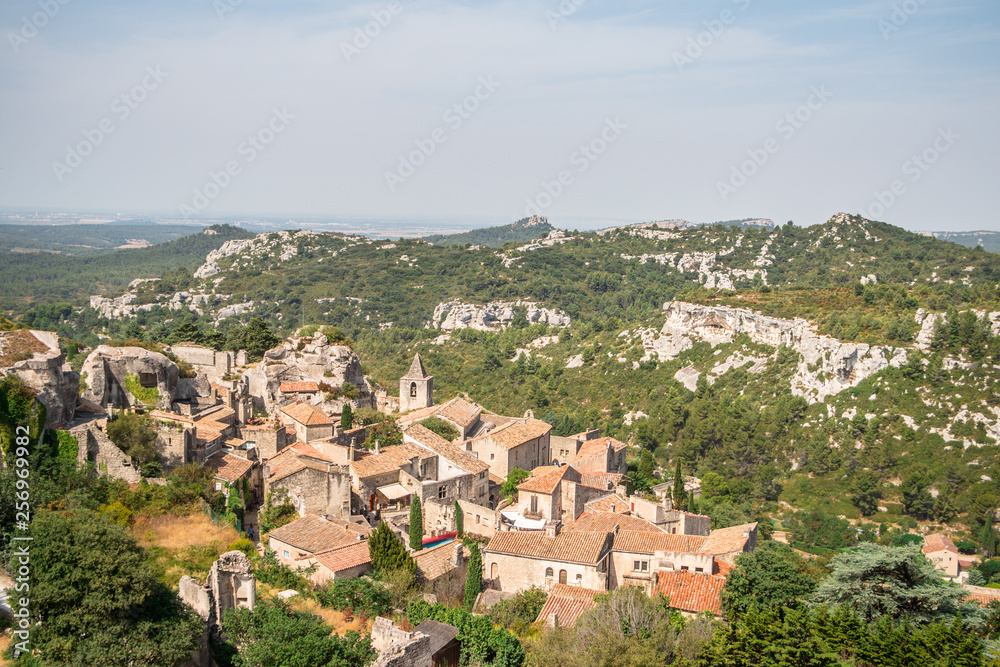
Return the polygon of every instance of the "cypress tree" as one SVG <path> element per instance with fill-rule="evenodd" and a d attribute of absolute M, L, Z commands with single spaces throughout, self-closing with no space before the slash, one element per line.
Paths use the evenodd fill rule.
<path fill-rule="evenodd" d="M 373 570 L 379 573 L 389 572 L 403 568 L 413 573 L 416 569 L 416 563 L 407 553 L 403 543 L 392 531 L 384 520 L 372 533 L 368 541 L 369 549 Z"/>
<path fill-rule="evenodd" d="M 473 542 L 470 547 L 471 553 L 466 577 L 463 603 L 466 608 L 471 610 L 476 600 L 482 589 L 482 559 L 480 550 L 478 544 Z"/>
<path fill-rule="evenodd" d="M 464 517 L 463 512 L 457 500 L 455 502 L 456 530 L 457 530 L 457 537 L 462 538 L 464 534 Z"/>
<path fill-rule="evenodd" d="M 675 510 L 683 510 L 688 502 L 684 491 L 684 480 L 682 474 L 680 460 L 676 462 L 673 484 L 673 501 Z"/>
<path fill-rule="evenodd" d="M 346 403 L 343 408 L 341 415 L 341 426 L 344 431 L 349 430 L 353 428 L 353 412 L 351 403 Z"/>
<path fill-rule="evenodd" d="M 687 511 L 697 514 L 697 508 L 694 495 L 694 491 L 693 489 L 688 493 L 687 507 Z"/>
<path fill-rule="evenodd" d="M 418 551 L 422 549 L 423 526 L 421 505 L 419 496 L 414 496 L 410 509 L 409 520 L 409 540 L 411 549 Z"/>
<path fill-rule="evenodd" d="M 998 539 L 995 531 L 993 528 L 993 511 L 992 509 L 987 512 L 984 524 L 979 535 L 979 539 L 982 552 L 986 558 L 990 558 L 997 553 Z"/>

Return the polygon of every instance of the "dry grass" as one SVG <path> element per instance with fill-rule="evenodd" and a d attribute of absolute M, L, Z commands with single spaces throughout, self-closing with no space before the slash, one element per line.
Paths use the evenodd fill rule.
<path fill-rule="evenodd" d="M 160 547 L 168 549 L 182 549 L 195 546 L 203 546 L 215 543 L 221 543 L 226 547 L 241 536 L 230 526 L 216 527 L 204 513 L 195 513 L 182 517 L 164 515 L 151 517 L 139 516 L 133 524 L 133 533 L 143 547 Z"/>
<path fill-rule="evenodd" d="M 344 612 L 322 607 L 314 600 L 306 599 L 296 595 L 289 601 L 291 609 L 307 614 L 318 616 L 340 636 L 350 630 L 354 630 L 362 634 L 370 634 L 375 619 L 366 619 L 362 621 L 360 616 L 354 616 L 351 622 L 346 622 Z"/>
<path fill-rule="evenodd" d="M 27 330 L 15 330 L 17 331 L 5 332 L 0 338 L 0 367 L 8 367 L 19 361 L 29 359 L 36 353 L 46 352 L 50 349 Z"/>
<path fill-rule="evenodd" d="M 187 575 L 204 581 L 212 564 L 240 536 L 231 526 L 216 527 L 207 516 L 198 512 L 187 516 L 139 516 L 132 527 L 134 535 L 147 552 L 161 582 L 175 588 L 181 576 Z"/>

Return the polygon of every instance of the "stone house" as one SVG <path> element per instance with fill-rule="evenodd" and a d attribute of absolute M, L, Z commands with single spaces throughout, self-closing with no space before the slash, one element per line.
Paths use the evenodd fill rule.
<path fill-rule="evenodd" d="M 262 470 L 258 461 L 241 457 L 235 454 L 221 451 L 206 460 L 204 465 L 208 470 L 212 471 L 216 490 L 226 492 L 227 497 L 234 491 L 240 495 L 246 505 L 251 505 L 263 499 L 263 492 Z"/>
<path fill-rule="evenodd" d="M 403 441 L 424 448 L 437 455 L 437 482 L 452 479 L 457 480 L 457 492 L 454 497 L 446 496 L 437 499 L 467 500 L 484 505 L 488 504 L 489 486 L 489 466 L 470 453 L 449 442 L 420 424 L 415 422 L 403 431 Z"/>
<path fill-rule="evenodd" d="M 651 595 L 655 597 L 663 596 L 669 599 L 669 606 L 680 611 L 685 616 L 691 618 L 704 613 L 710 613 L 715 616 L 722 616 L 721 593 L 726 581 L 726 577 L 704 573 L 696 573 L 689 570 L 680 570 L 672 571 L 662 570 L 656 573 L 652 586 Z"/>
<path fill-rule="evenodd" d="M 709 535 L 711 519 L 707 516 L 673 510 L 671 500 L 666 496 L 660 504 L 635 496 L 629 498 L 629 505 L 632 513 L 649 521 L 669 533 L 684 535 Z"/>
<path fill-rule="evenodd" d="M 714 571 L 714 556 L 700 551 L 708 538 L 700 536 L 673 535 L 661 532 L 643 532 L 620 529 L 614 536 L 609 580 L 613 589 L 628 585 L 640 586 L 650 593 L 654 580 L 654 573 L 660 571 L 689 571 L 711 575 Z"/>
<path fill-rule="evenodd" d="M 551 463 L 557 465 L 564 463 L 572 463 L 576 458 L 578 452 L 585 442 L 596 439 L 600 437 L 599 430 L 592 429 L 575 435 L 565 437 L 552 435 L 550 440 L 551 444 Z"/>
<path fill-rule="evenodd" d="M 936 570 L 946 577 L 952 579 L 960 578 L 960 575 L 972 569 L 976 561 L 973 557 L 963 556 L 959 551 L 950 537 L 943 534 L 931 534 L 924 537 L 925 542 L 922 548 L 922 552 L 934 565 Z"/>
<path fill-rule="evenodd" d="M 301 568 L 307 568 L 315 564 L 317 569 L 309 578 L 314 584 L 322 585 L 332 580 L 357 578 L 371 570 L 371 561 L 368 542 L 364 540 L 343 546 L 339 546 L 329 550 L 299 557 L 297 562 Z"/>
<path fill-rule="evenodd" d="M 275 553 L 278 561 L 294 569 L 303 569 L 310 566 L 309 560 L 317 555 L 360 542 L 365 538 L 363 528 L 348 521 L 332 522 L 314 515 L 307 515 L 271 531 L 267 536 L 268 546 Z"/>
<path fill-rule="evenodd" d="M 579 472 L 570 466 L 565 465 L 557 467 L 548 466 L 535 469 L 535 474 L 523 481 L 518 487 L 518 507 L 521 515 L 529 519 L 549 521 L 561 521 L 564 525 L 573 522 L 584 510 L 587 503 L 607 494 L 604 490 L 583 486 Z"/>
<path fill-rule="evenodd" d="M 422 447 L 405 443 L 400 445 L 357 455 L 349 464 L 353 492 L 352 505 L 354 512 L 408 507 L 414 494 L 423 496 L 425 491 L 423 480 L 436 481 L 438 455 Z M 455 496 L 458 484 L 453 478 L 437 484 L 445 489 L 439 493 Z M 439 492 L 436 486 L 433 492 L 436 496 Z"/>
<path fill-rule="evenodd" d="M 585 441 L 581 446 L 572 462 L 573 467 L 583 473 L 612 473 L 623 474 L 628 473 L 625 458 L 625 452 L 627 445 L 613 438 L 606 437 Z"/>
<path fill-rule="evenodd" d="M 556 583 L 568 584 L 596 590 L 607 590 L 612 542 L 612 535 L 608 533 L 580 531 L 560 533 L 554 536 L 542 531 L 507 531 L 496 533 L 483 550 L 484 578 L 488 579 L 491 586 L 505 592 L 518 592 L 534 586 L 550 589 Z"/>
<path fill-rule="evenodd" d="M 735 564 L 735 559 L 743 553 L 748 553 L 755 550 L 757 543 L 757 529 L 758 523 L 753 523 L 740 525 L 711 531 L 699 552 L 713 555 L 717 562 L 721 561 L 731 566 Z"/>
<path fill-rule="evenodd" d="M 298 398 L 308 398 L 315 395 L 319 392 L 319 386 L 317 382 L 313 381 L 301 381 L 297 382 L 281 382 L 278 389 L 279 395 L 279 401 L 283 398 L 295 399 Z"/>
<path fill-rule="evenodd" d="M 460 541 L 452 541 L 437 546 L 409 553 L 416 564 L 416 572 L 418 580 L 425 583 L 433 581 L 457 569 L 460 570 L 466 566 L 470 555 L 469 549 Z"/>
<path fill-rule="evenodd" d="M 500 426 L 468 441 L 467 448 L 481 460 L 489 465 L 491 472 L 500 478 L 505 479 L 510 471 L 516 468 L 531 470 L 549 461 L 551 424 L 528 417 L 521 419 L 513 419 Z"/>
<path fill-rule="evenodd" d="M 458 431 L 460 439 L 465 440 L 472 436 L 482 427 L 481 418 L 483 411 L 481 407 L 462 398 L 456 397 L 440 405 L 431 405 L 402 414 L 397 420 L 403 428 L 433 416 L 438 418 L 448 423 Z"/>
<path fill-rule="evenodd" d="M 314 440 L 329 438 L 334 435 L 333 429 L 334 421 L 317 407 L 303 402 L 299 401 L 279 409 L 279 418 L 286 428 L 294 433 L 295 438 L 299 441 L 308 443 Z"/>
<path fill-rule="evenodd" d="M 294 441 L 283 424 L 275 420 L 262 420 L 255 423 L 242 423 L 239 428 L 239 436 L 257 448 L 261 460 L 266 461 L 272 458 Z"/>
<path fill-rule="evenodd" d="M 548 596 L 535 622 L 549 628 L 570 627 L 575 625 L 580 616 L 596 607 L 595 597 L 605 592 L 557 583 L 549 589 Z"/>
<path fill-rule="evenodd" d="M 332 456 L 329 450 L 320 444 L 297 443 L 284 449 L 264 464 L 265 494 L 286 495 L 300 516 L 315 515 L 334 520 L 348 520 L 351 515 L 351 476 L 346 457 Z"/>

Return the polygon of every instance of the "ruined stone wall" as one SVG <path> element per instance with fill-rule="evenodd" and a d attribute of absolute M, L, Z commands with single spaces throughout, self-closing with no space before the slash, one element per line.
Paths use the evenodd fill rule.
<path fill-rule="evenodd" d="M 68 431 L 78 440 L 78 463 L 85 465 L 92 462 L 96 467 L 98 472 L 131 483 L 138 483 L 141 479 L 141 474 L 134 466 L 130 457 L 123 452 L 94 424 L 87 424 Z"/>
<path fill-rule="evenodd" d="M 312 468 L 305 468 L 270 485 L 269 491 L 285 490 L 291 502 L 301 516 L 312 514 L 326 517 L 332 520 L 349 520 L 351 513 L 351 490 L 350 473 L 346 466 L 330 465 L 328 471 L 319 470 Z"/>
<path fill-rule="evenodd" d="M 168 473 L 175 468 L 191 461 L 195 458 L 196 445 L 194 429 L 190 427 L 179 430 L 175 430 L 168 427 L 158 428 L 154 445 L 162 466 L 164 473 Z"/>

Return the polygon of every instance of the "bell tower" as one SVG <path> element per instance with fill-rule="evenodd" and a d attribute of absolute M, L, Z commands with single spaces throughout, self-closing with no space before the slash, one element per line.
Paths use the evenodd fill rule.
<path fill-rule="evenodd" d="M 416 354 L 406 375 L 400 379 L 400 388 L 399 392 L 400 400 L 400 412 L 404 413 L 413 410 L 433 406 L 433 376 L 428 375 L 422 363 L 420 356 Z"/>

